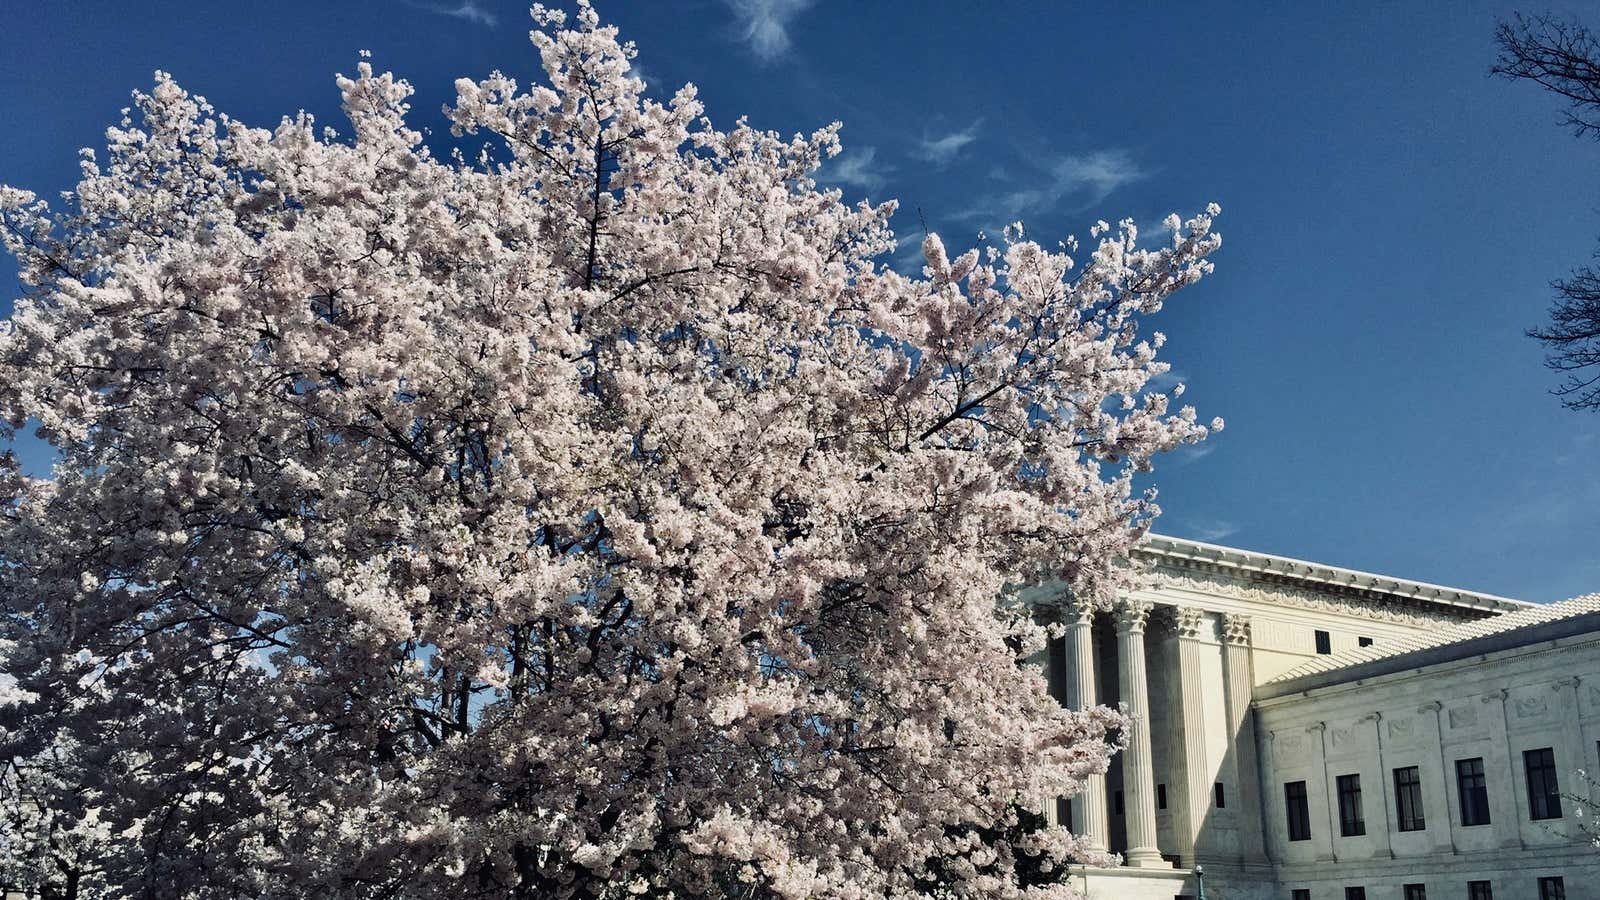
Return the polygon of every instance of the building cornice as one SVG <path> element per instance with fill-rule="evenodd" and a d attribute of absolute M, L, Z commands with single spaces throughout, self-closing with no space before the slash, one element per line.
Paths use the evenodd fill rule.
<path fill-rule="evenodd" d="M 1229 547 L 1149 533 L 1135 551 L 1134 556 L 1172 575 L 1194 577 L 1204 580 L 1222 579 L 1249 584 L 1280 586 L 1320 594 L 1369 601 L 1377 609 L 1407 610 L 1459 619 L 1481 618 L 1526 608 L 1534 604 L 1508 598 Z"/>
<path fill-rule="evenodd" d="M 1260 703 L 1351 685 L 1366 686 L 1374 680 L 1402 674 L 1413 675 L 1466 661 L 1477 663 L 1533 647 L 1595 641 L 1600 633 L 1600 611 L 1540 622 L 1509 631 L 1494 633 L 1420 649 L 1320 672 L 1272 681 L 1253 687 L 1253 700 Z"/>

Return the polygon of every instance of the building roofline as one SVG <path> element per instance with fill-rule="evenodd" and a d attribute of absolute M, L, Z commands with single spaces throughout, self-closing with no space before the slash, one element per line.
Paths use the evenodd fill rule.
<path fill-rule="evenodd" d="M 1524 609 L 1537 604 L 1494 595 L 1344 568 L 1281 556 L 1152 533 L 1147 535 L 1135 551 L 1136 555 L 1184 568 L 1193 568 L 1315 588 L 1362 592 L 1412 602 L 1437 604 L 1493 615 Z"/>
<path fill-rule="evenodd" d="M 1477 636 L 1277 681 L 1271 681 L 1255 686 L 1252 691 L 1254 700 L 1267 700 L 1462 660 L 1508 650 L 1600 632 L 1600 610 L 1567 617 L 1538 621 L 1512 630 Z"/>

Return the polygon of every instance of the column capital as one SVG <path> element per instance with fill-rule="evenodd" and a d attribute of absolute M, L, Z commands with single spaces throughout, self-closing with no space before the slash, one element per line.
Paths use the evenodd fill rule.
<path fill-rule="evenodd" d="M 1198 639 L 1211 636 L 1208 632 L 1210 624 L 1204 609 L 1192 606 L 1169 606 L 1167 621 L 1174 635 L 1183 639 Z"/>
<path fill-rule="evenodd" d="M 1145 629 L 1154 604 L 1144 601 L 1124 600 L 1117 605 L 1114 611 L 1114 615 L 1118 634 L 1135 633 L 1142 633 Z"/>
<path fill-rule="evenodd" d="M 1061 620 L 1064 625 L 1092 625 L 1097 609 L 1093 603 L 1070 597 L 1062 602 L 1059 607 Z"/>
<path fill-rule="evenodd" d="M 1248 646 L 1251 642 L 1251 618 L 1247 615 L 1232 613 L 1223 613 L 1221 616 L 1223 643 L 1231 645 Z"/>

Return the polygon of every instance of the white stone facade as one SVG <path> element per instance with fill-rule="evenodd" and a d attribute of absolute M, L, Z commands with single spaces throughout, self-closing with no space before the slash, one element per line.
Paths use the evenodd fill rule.
<path fill-rule="evenodd" d="M 1600 598 L 1551 607 L 1152 535 L 1140 554 L 1155 566 L 1155 583 L 1104 613 L 1063 604 L 1066 636 L 1053 646 L 1047 663 L 1052 689 L 1065 704 L 1125 704 L 1134 721 L 1128 748 L 1082 797 L 1046 805 L 1046 813 L 1125 858 L 1120 870 L 1078 869 L 1071 880 L 1095 899 L 1195 897 L 1194 867 L 1204 865 L 1206 897 L 1299 900 L 1411 900 L 1470 897 L 1469 882 L 1488 882 L 1492 898 L 1541 900 L 1539 878 L 1561 878 L 1566 897 L 1600 897 L 1600 852 L 1584 839 L 1573 803 L 1536 822 L 1528 793 L 1530 778 L 1554 777 L 1565 794 L 1582 790 L 1575 771 L 1600 769 Z M 1489 824 L 1463 824 L 1455 761 L 1482 760 Z M 1285 783 L 1305 783 L 1305 839 L 1290 840 Z M 1405 779 L 1408 807 L 1420 806 L 1402 827 L 1395 778 Z"/>

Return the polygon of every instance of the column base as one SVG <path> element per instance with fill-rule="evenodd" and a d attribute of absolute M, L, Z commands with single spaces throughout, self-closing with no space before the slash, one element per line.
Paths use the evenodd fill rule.
<path fill-rule="evenodd" d="M 1124 852 L 1124 865 L 1128 867 L 1148 869 L 1172 869 L 1174 864 L 1163 858 L 1158 850 L 1151 848 L 1135 848 Z"/>

